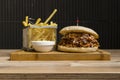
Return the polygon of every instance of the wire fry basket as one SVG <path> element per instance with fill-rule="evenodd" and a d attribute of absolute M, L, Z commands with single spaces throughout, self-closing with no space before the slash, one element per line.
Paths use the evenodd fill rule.
<path fill-rule="evenodd" d="M 46 26 L 40 27 L 33 25 L 30 26 L 23 29 L 23 49 L 27 51 L 32 51 L 33 50 L 32 46 L 31 41 L 55 41 L 56 43 L 57 39 L 57 27 L 53 26 Z"/>

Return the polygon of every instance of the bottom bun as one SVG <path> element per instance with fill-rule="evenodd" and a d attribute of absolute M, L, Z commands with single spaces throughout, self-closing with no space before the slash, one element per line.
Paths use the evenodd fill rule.
<path fill-rule="evenodd" d="M 98 48 L 99 47 L 86 48 L 74 48 L 62 46 L 58 45 L 58 49 L 59 51 L 72 52 L 92 52 L 97 50 Z"/>

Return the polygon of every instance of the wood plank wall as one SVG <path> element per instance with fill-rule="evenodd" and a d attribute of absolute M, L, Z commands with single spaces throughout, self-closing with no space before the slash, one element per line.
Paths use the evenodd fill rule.
<path fill-rule="evenodd" d="M 119 24 L 120 26 L 119 20 L 120 22 L 120 10 L 119 12 L 120 4 L 119 6 L 120 1 L 118 0 L 0 0 L 0 48 L 2 49 L 6 48 L 7 49 L 22 48 L 22 31 L 23 27 L 21 23 L 25 16 L 27 15 L 35 19 L 36 19 L 39 17 L 41 17 L 43 21 L 46 19 L 53 10 L 53 9 L 57 8 L 58 9 L 58 13 L 51 19 L 59 24 L 58 31 L 65 26 L 72 25 L 76 25 L 76 17 L 79 17 L 80 21 L 80 25 L 89 27 L 97 31 L 100 36 L 100 38 L 99 40 L 101 45 L 100 48 L 115 49 L 119 49 L 120 47 L 120 40 L 119 36 L 120 32 L 119 31 L 120 29 Z M 58 35 L 58 40 L 60 40 L 60 35 Z"/>

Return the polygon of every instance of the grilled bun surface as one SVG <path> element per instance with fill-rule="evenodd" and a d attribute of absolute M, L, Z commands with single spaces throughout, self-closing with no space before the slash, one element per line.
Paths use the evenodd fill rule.
<path fill-rule="evenodd" d="M 64 35 L 71 32 L 75 32 L 88 33 L 92 35 L 97 39 L 99 38 L 99 35 L 93 30 L 89 28 L 81 26 L 69 26 L 67 27 L 63 27 L 65 28 L 61 29 L 59 33 L 63 35 Z"/>

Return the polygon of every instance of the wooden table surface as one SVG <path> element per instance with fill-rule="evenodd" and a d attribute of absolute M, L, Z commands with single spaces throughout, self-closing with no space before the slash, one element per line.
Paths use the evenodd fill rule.
<path fill-rule="evenodd" d="M 45 79 L 45 76 L 41 78 L 40 75 L 41 74 L 46 74 L 47 76 L 48 77 L 48 74 L 55 78 L 50 79 L 51 80 L 57 80 L 55 76 L 52 76 L 56 74 L 58 74 L 59 75 L 55 75 L 58 77 L 62 76 L 63 77 L 66 73 L 66 77 L 59 80 L 66 80 L 71 77 L 72 78 L 74 77 L 74 79 L 72 79 L 70 80 L 75 80 L 75 76 L 76 77 L 79 77 L 76 79 L 78 80 L 82 80 L 87 79 L 87 77 L 83 79 L 83 75 L 81 79 L 77 74 L 84 75 L 89 76 L 89 75 L 93 76 L 88 78 L 94 80 L 96 79 L 101 80 L 105 80 L 99 77 L 99 76 L 103 77 L 104 75 L 105 79 L 108 79 L 112 77 L 113 80 L 120 80 L 120 50 L 105 50 L 111 52 L 111 60 L 109 61 L 9 61 L 9 56 L 10 52 L 17 51 L 15 50 L 0 50 L 0 80 L 6 79 L 4 80 L 17 80 L 20 78 L 18 77 L 14 78 L 16 79 L 8 78 L 4 78 L 6 75 L 9 76 L 12 74 L 15 76 L 19 74 L 22 74 L 20 76 L 22 75 L 22 80 L 27 79 L 33 80 L 31 79 L 37 80 L 39 76 L 39 80 Z M 94 75 L 98 76 L 95 74 L 102 74 L 95 78 L 94 79 Z M 33 74 L 34 76 L 34 78 L 31 77 L 30 74 Z M 29 79 L 27 76 L 26 78 L 27 74 L 29 74 Z M 25 73 L 26 75 L 25 77 Z M 7 75 L 8 74 L 10 75 Z M 35 74 L 37 75 L 34 75 Z M 13 75 L 12 76 L 13 78 Z M 113 76 L 110 76 L 111 75 Z M 49 80 L 48 78 L 47 79 Z"/>

